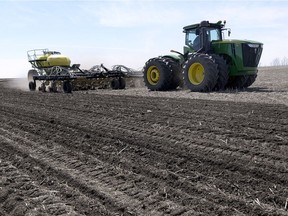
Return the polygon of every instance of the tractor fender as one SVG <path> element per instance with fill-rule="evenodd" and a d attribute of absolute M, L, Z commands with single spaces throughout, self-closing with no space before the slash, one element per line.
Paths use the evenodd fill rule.
<path fill-rule="evenodd" d="M 166 58 L 170 58 L 176 61 L 177 62 L 183 62 L 184 60 L 183 56 L 179 55 L 171 54 L 167 54 L 169 55 L 164 55 L 161 57 Z"/>

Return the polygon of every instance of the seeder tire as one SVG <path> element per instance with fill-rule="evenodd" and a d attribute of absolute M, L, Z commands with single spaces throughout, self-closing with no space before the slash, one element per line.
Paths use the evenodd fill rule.
<path fill-rule="evenodd" d="M 31 91 L 35 91 L 36 87 L 36 83 L 34 81 L 30 81 L 29 84 L 29 90 Z"/>
<path fill-rule="evenodd" d="M 71 93 L 72 91 L 72 86 L 70 81 L 66 80 L 64 81 L 63 82 L 63 89 L 64 93 Z"/>
<path fill-rule="evenodd" d="M 111 84 L 111 88 L 115 90 L 120 88 L 120 83 L 118 79 L 112 79 Z"/>
<path fill-rule="evenodd" d="M 126 82 L 124 78 L 122 77 L 120 77 L 119 80 L 119 89 L 125 89 L 126 85 Z"/>

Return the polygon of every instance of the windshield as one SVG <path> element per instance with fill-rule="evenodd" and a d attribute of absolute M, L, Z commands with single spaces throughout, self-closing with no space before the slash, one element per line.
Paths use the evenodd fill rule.
<path fill-rule="evenodd" d="M 220 29 L 210 28 L 206 28 L 207 31 L 208 41 L 211 41 L 209 42 L 216 40 L 222 40 L 221 30 Z M 193 29 L 186 32 L 186 39 L 185 44 L 189 46 L 193 47 L 193 42 L 194 44 L 197 39 L 196 39 L 198 35 L 197 33 L 196 35 L 196 29 Z M 197 32 L 198 33 L 198 29 Z"/>

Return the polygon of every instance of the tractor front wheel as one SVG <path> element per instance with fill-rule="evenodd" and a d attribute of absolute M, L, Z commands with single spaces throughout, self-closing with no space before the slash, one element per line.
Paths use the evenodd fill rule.
<path fill-rule="evenodd" d="M 246 88 L 250 86 L 255 82 L 257 75 L 257 74 L 253 75 L 247 75 L 247 79 L 244 85 L 245 89 Z"/>
<path fill-rule="evenodd" d="M 248 75 L 236 76 L 230 77 L 228 82 L 227 87 L 233 89 L 241 89 L 246 88 L 253 84 L 255 82 L 257 75 L 257 74 L 253 75 Z"/>
<path fill-rule="evenodd" d="M 193 92 L 208 92 L 212 91 L 216 84 L 218 79 L 218 73 L 217 65 L 214 61 L 209 55 L 203 54 L 195 54 L 190 57 L 184 64 L 183 69 L 184 84 Z"/>

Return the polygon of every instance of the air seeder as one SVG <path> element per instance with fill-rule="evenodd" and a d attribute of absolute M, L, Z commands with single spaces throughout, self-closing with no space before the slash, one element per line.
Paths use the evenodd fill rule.
<path fill-rule="evenodd" d="M 36 88 L 36 81 L 40 81 L 39 90 L 45 92 L 47 89 L 51 92 L 57 92 L 61 87 L 65 93 L 70 93 L 74 90 L 85 90 L 99 88 L 105 88 L 109 83 L 112 89 L 124 89 L 126 85 L 125 77 L 133 76 L 134 71 L 131 69 L 122 65 L 116 65 L 110 70 L 102 65 L 96 65 L 88 70 L 84 70 L 80 69 L 80 64 L 75 64 L 71 65 L 71 60 L 67 56 L 61 55 L 61 53 L 57 51 L 50 51 L 47 49 L 35 49 L 27 52 L 28 60 L 31 64 L 33 69 L 28 71 L 29 89 L 33 92 Z"/>
<path fill-rule="evenodd" d="M 225 40 L 222 33 L 227 29 L 230 36 L 230 30 L 225 28 L 225 22 L 220 21 L 216 23 L 209 23 L 209 21 L 203 21 L 200 23 L 187 26 L 183 28 L 186 35 L 185 40 L 184 52 L 182 53 L 172 50 L 171 51 L 178 54 L 166 55 L 149 59 L 146 63 L 143 69 L 145 84 L 149 90 L 159 91 L 172 90 L 184 85 L 193 92 L 205 92 L 223 90 L 227 88 L 245 88 L 253 84 L 257 76 L 257 68 L 262 52 L 263 44 L 259 42 L 247 40 Z"/>

